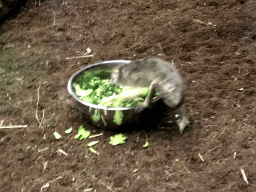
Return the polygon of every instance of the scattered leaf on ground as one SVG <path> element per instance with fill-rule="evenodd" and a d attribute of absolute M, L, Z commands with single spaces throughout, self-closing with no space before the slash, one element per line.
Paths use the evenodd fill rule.
<path fill-rule="evenodd" d="M 89 138 L 90 132 L 89 130 L 86 130 L 82 127 L 84 126 L 80 126 L 78 130 L 78 134 L 77 135 L 76 134 L 74 138 L 81 140 L 86 139 L 88 136 Z"/>
<path fill-rule="evenodd" d="M 148 147 L 149 143 L 147 140 L 146 142 L 143 146 L 144 148 Z"/>
<path fill-rule="evenodd" d="M 99 155 L 99 151 L 98 153 L 94 148 L 90 147 L 89 148 L 89 149 L 91 152 L 97 154 L 95 155 Z"/>
<path fill-rule="evenodd" d="M 90 147 L 98 143 L 100 141 L 93 141 L 91 142 L 90 142 L 86 145 L 89 147 Z"/>
<path fill-rule="evenodd" d="M 110 142 L 108 142 L 112 145 L 116 145 L 125 143 L 125 140 L 128 138 L 122 134 L 118 134 L 114 136 L 111 136 L 110 138 Z"/>
<path fill-rule="evenodd" d="M 59 133 L 55 131 L 54 133 L 53 133 L 56 139 L 60 139 L 62 137 Z"/>
<path fill-rule="evenodd" d="M 65 134 L 66 132 L 67 134 L 72 132 L 72 127 L 68 128 L 70 129 L 65 130 Z"/>

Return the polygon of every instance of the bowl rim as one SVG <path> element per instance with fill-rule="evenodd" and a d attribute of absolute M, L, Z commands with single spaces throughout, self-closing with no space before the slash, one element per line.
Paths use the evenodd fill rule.
<path fill-rule="evenodd" d="M 92 64 L 86 65 L 88 66 L 83 67 L 74 73 L 70 78 L 68 82 L 67 88 L 69 93 L 74 99 L 80 103 L 89 107 L 91 107 L 97 109 L 107 110 L 111 111 L 122 110 L 129 110 L 137 108 L 135 106 L 129 107 L 117 107 L 111 108 L 113 107 L 107 107 L 94 104 L 93 104 L 86 102 L 78 97 L 75 93 L 72 88 L 72 84 L 74 80 L 74 79 L 78 74 L 87 69 L 92 67 L 101 65 L 110 64 L 125 63 L 129 63 L 132 61 L 130 60 L 106 60 L 108 61 L 103 61 Z M 160 99 L 160 96 L 159 96 L 152 101 L 154 102 Z"/>

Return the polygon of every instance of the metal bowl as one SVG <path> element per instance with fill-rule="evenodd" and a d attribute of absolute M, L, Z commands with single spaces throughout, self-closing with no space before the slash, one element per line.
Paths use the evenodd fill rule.
<path fill-rule="evenodd" d="M 67 90 L 70 94 L 75 100 L 77 109 L 81 111 L 85 116 L 87 120 L 94 125 L 99 128 L 104 129 L 115 130 L 125 125 L 132 125 L 137 124 L 141 115 L 145 109 L 141 112 L 136 111 L 134 107 L 125 107 L 109 108 L 89 103 L 82 100 L 76 95 L 73 89 L 72 84 L 77 78 L 85 72 L 90 70 L 99 69 L 111 69 L 119 64 L 124 63 L 129 63 L 132 61 L 126 60 L 112 60 L 108 61 L 104 61 L 89 65 L 79 70 L 72 75 L 68 82 Z M 156 97 L 153 101 L 150 108 L 152 109 L 156 104 L 160 97 Z M 116 121 L 116 115 L 120 115 L 119 116 L 119 121 Z M 148 117 L 148 113 L 146 116 Z M 121 116 L 121 122 L 120 120 Z"/>

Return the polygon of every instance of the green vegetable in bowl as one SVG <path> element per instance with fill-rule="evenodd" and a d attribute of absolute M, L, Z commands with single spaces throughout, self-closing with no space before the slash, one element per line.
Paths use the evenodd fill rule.
<path fill-rule="evenodd" d="M 109 97 L 105 97 L 100 101 L 99 105 L 103 106 L 120 107 L 129 107 L 134 106 L 139 102 L 143 102 L 145 99 L 149 91 L 149 88 L 146 87 L 140 88 L 122 87 L 122 91 L 123 90 L 120 94 L 111 96 Z"/>
<path fill-rule="evenodd" d="M 74 91 L 78 97 L 86 102 L 97 105 L 108 107 L 128 107 L 135 106 L 139 102 L 143 102 L 146 98 L 150 89 L 147 87 L 140 88 L 136 88 L 117 86 L 110 84 L 109 81 L 112 72 L 108 69 L 100 69 L 98 70 L 94 70 L 88 71 L 78 77 L 72 84 Z M 97 120 L 97 115 L 95 112 L 95 120 Z"/>

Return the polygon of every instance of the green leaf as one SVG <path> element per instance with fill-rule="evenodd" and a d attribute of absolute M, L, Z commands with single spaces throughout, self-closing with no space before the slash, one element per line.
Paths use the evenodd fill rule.
<path fill-rule="evenodd" d="M 142 146 L 145 148 L 147 148 L 149 144 L 149 142 L 147 140 L 146 143 Z"/>
<path fill-rule="evenodd" d="M 121 125 L 123 120 L 123 116 L 124 116 L 122 111 L 118 110 L 115 112 L 115 113 L 113 122 L 118 125 Z"/>
<path fill-rule="evenodd" d="M 81 140 L 86 139 L 88 136 L 89 138 L 90 132 L 89 130 L 86 130 L 82 127 L 84 126 L 80 126 L 78 130 L 78 134 L 77 135 L 76 134 L 74 138 Z"/>
<path fill-rule="evenodd" d="M 98 122 L 100 119 L 100 111 L 97 109 L 95 109 L 95 112 L 93 116 L 91 116 L 91 117 L 94 122 Z"/>
<path fill-rule="evenodd" d="M 65 130 L 65 134 L 66 133 L 68 134 L 72 132 L 72 127 L 68 128 L 70 129 Z"/>
<path fill-rule="evenodd" d="M 93 141 L 91 142 L 90 142 L 86 145 L 89 147 L 90 147 L 98 143 L 100 141 Z"/>
<path fill-rule="evenodd" d="M 110 142 L 108 142 L 112 145 L 116 145 L 125 143 L 125 140 L 128 138 L 122 134 L 118 134 L 114 136 L 111 136 L 110 138 Z"/>
<path fill-rule="evenodd" d="M 56 139 L 60 139 L 62 137 L 59 133 L 55 131 L 54 133 L 53 133 Z"/>
<path fill-rule="evenodd" d="M 89 148 L 89 149 L 91 152 L 97 154 L 95 155 L 99 155 L 99 151 L 98 153 L 94 148 L 90 147 Z"/>

